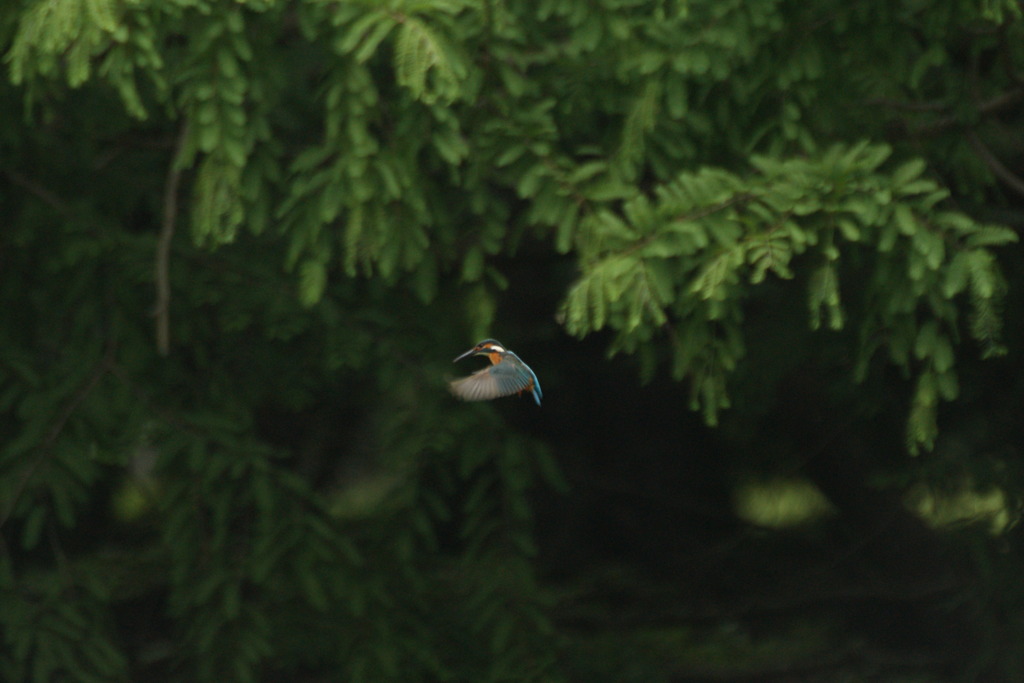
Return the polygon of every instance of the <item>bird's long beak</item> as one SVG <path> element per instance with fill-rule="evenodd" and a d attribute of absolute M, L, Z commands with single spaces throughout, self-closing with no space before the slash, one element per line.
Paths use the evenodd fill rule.
<path fill-rule="evenodd" d="M 474 347 L 469 350 L 455 358 L 452 363 L 454 363 L 471 356 L 477 353 L 477 349 L 478 348 Z"/>

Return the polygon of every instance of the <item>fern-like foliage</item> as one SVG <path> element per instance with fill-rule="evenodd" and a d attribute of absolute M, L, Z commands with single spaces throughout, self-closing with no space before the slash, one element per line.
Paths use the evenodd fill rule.
<path fill-rule="evenodd" d="M 887 337 L 890 361 L 920 374 L 907 428 L 912 449 L 931 446 L 936 435 L 935 408 L 939 399 L 951 400 L 957 396 L 952 347 L 961 325 L 957 307 L 949 305 L 950 298 L 963 294 L 972 311 L 969 330 L 990 354 L 998 351 L 999 272 L 989 248 L 1017 239 L 1008 229 L 981 224 L 961 214 L 938 208 L 947 194 L 935 183 L 923 177 L 924 165 L 914 160 L 887 173 L 883 165 L 891 151 L 883 145 L 837 146 L 811 158 L 786 160 L 753 158 L 756 173 L 743 176 L 710 169 L 684 174 L 654 190 L 652 199 L 638 194 L 615 209 L 603 208 L 581 222 L 578 240 L 583 272 L 567 295 L 563 311 L 569 331 L 580 336 L 610 326 L 617 334 L 612 350 L 633 352 L 665 331 L 674 342 L 673 377 L 692 382 L 695 407 L 702 408 L 709 423 L 729 404 L 725 379 L 744 352 L 742 325 L 744 303 L 766 278 L 792 279 L 797 264 L 816 264 L 806 285 L 811 329 L 820 329 L 824 311 L 829 329 L 840 330 L 848 323 L 841 301 L 859 298 L 868 315 L 858 322 L 861 338 Z M 845 262 L 868 250 L 878 268 L 865 291 L 844 293 L 840 278 Z M 873 346 L 860 348 L 862 368 L 877 349 Z"/>

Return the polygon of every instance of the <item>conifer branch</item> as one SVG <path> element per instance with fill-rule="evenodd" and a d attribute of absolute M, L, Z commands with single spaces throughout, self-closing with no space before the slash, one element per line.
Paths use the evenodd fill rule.
<path fill-rule="evenodd" d="M 0 530 L 12 516 L 24 491 L 40 466 L 53 452 L 53 448 L 68 422 L 78 408 L 114 365 L 115 347 L 113 339 L 109 339 L 103 356 L 97 363 L 89 376 L 60 412 L 42 441 L 38 455 L 23 469 L 18 483 L 0 520 Z"/>

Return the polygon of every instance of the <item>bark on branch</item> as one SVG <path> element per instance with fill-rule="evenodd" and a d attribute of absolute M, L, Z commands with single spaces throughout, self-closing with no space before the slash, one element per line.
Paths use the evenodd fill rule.
<path fill-rule="evenodd" d="M 178 198 L 181 170 L 178 166 L 181 151 L 188 134 L 188 124 L 183 124 L 172 158 L 166 179 L 164 189 L 162 222 L 157 244 L 154 273 L 156 292 L 156 300 L 154 311 L 156 322 L 156 337 L 158 353 L 162 356 L 168 356 L 170 343 L 169 328 L 169 307 L 171 295 L 169 276 L 169 265 L 170 249 L 177 219 L 178 207 Z"/>

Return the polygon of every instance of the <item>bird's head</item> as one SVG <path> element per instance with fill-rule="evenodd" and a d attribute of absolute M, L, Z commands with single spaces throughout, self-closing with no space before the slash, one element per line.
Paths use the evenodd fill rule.
<path fill-rule="evenodd" d="M 477 344 L 472 348 L 455 358 L 453 362 L 457 362 L 468 357 L 480 355 L 488 355 L 496 353 L 503 354 L 507 352 L 506 348 L 499 342 L 493 339 L 485 339 Z"/>

